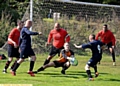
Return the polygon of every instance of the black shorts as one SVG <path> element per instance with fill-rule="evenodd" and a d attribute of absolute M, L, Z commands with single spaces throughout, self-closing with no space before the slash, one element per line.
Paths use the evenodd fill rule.
<path fill-rule="evenodd" d="M 51 56 L 55 56 L 57 53 L 58 55 L 59 56 L 62 49 L 64 49 L 64 47 L 58 48 L 57 48 L 53 46 L 52 45 L 49 55 Z"/>
<path fill-rule="evenodd" d="M 106 45 L 108 49 L 111 48 L 112 48 L 112 42 L 111 42 L 107 44 L 103 44 Z"/>
<path fill-rule="evenodd" d="M 32 48 L 23 48 L 25 47 L 19 49 L 21 49 L 20 55 L 21 56 L 19 57 L 24 59 L 29 57 L 27 56 L 35 56 L 35 54 Z"/>
<path fill-rule="evenodd" d="M 67 62 L 62 62 L 62 63 L 58 61 L 54 60 L 56 61 L 53 61 L 55 65 L 55 69 L 57 67 L 64 67 L 64 64 Z"/>
<path fill-rule="evenodd" d="M 19 58 L 19 54 L 20 55 L 18 50 L 20 49 L 18 48 L 13 48 L 15 47 L 9 44 L 8 45 L 8 57 L 14 57 Z"/>
<path fill-rule="evenodd" d="M 93 66 L 97 65 L 97 63 L 101 60 L 94 59 L 90 59 L 87 63 L 90 67 L 95 67 Z"/>

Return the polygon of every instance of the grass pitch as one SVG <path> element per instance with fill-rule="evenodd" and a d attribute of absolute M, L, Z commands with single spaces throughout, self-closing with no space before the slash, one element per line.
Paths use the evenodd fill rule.
<path fill-rule="evenodd" d="M 0 60 L 0 86 L 13 86 L 13 85 L 8 85 L 10 84 L 18 84 L 18 85 L 19 86 L 25 86 L 23 85 L 19 85 L 20 84 L 32 84 L 32 86 L 119 86 L 120 84 L 120 57 L 118 56 L 116 57 L 116 61 L 117 65 L 115 66 L 112 65 L 112 60 L 110 55 L 103 55 L 103 60 L 102 58 L 101 64 L 98 65 L 98 69 L 99 75 L 98 77 L 93 80 L 95 81 L 88 81 L 86 71 L 85 73 L 84 67 L 86 63 L 89 59 L 91 55 L 89 53 L 88 55 L 84 54 L 85 55 L 76 55 L 76 59 L 77 58 L 79 62 L 78 66 L 72 66 L 66 71 L 66 75 L 62 75 L 60 71 L 61 71 L 61 68 L 53 68 L 53 67 L 45 69 L 44 71 L 40 72 L 33 77 L 27 74 L 27 72 L 29 68 L 29 62 L 27 58 L 20 66 L 17 71 L 17 75 L 16 76 L 12 76 L 9 69 L 7 70 L 8 72 L 7 74 L 3 74 L 2 71 L 4 67 L 6 60 Z M 47 56 L 47 54 L 40 54 L 42 55 L 37 55 L 37 59 L 35 65 L 34 70 L 37 70 L 43 63 L 43 62 Z M 91 71 L 94 78 L 94 71 L 91 67 Z M 57 56 L 52 59 L 52 60 L 57 59 Z M 3 84 L 7 84 L 7 85 L 1 85 Z M 17 86 L 17 85 L 14 85 L 14 86 Z"/>

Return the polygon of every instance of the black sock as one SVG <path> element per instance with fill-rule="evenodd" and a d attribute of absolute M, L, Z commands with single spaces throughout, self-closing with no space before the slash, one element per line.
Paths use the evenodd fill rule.
<path fill-rule="evenodd" d="M 90 70 L 86 70 L 86 72 L 89 78 L 92 78 L 91 71 Z"/>
<path fill-rule="evenodd" d="M 7 61 L 5 65 L 5 69 L 7 69 L 9 66 L 11 62 L 9 61 Z"/>
<path fill-rule="evenodd" d="M 45 60 L 43 65 L 45 65 L 49 63 L 51 61 L 49 60 L 45 59 L 47 60 Z"/>
<path fill-rule="evenodd" d="M 29 71 L 32 71 L 34 66 L 35 61 L 34 63 L 34 61 L 30 61 L 30 66 Z"/>
<path fill-rule="evenodd" d="M 63 66 L 62 69 L 62 70 L 66 70 L 70 67 Z"/>
<path fill-rule="evenodd" d="M 16 63 L 13 68 L 13 69 L 11 70 L 15 72 L 19 66 L 21 64 L 17 63 Z"/>
<path fill-rule="evenodd" d="M 17 62 L 17 60 L 15 60 L 11 67 L 12 70 L 14 66 Z"/>
<path fill-rule="evenodd" d="M 97 66 L 95 64 L 94 68 L 95 74 L 97 71 Z"/>
<path fill-rule="evenodd" d="M 115 53 L 113 51 L 112 56 L 113 62 L 115 62 Z"/>
<path fill-rule="evenodd" d="M 43 69 L 45 68 L 41 67 L 36 71 L 39 72 L 45 70 Z"/>

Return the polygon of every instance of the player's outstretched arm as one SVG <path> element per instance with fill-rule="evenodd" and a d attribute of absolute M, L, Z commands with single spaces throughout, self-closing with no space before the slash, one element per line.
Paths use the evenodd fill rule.
<path fill-rule="evenodd" d="M 73 45 L 77 48 L 82 48 L 82 45 L 79 45 L 79 46 L 75 44 Z"/>

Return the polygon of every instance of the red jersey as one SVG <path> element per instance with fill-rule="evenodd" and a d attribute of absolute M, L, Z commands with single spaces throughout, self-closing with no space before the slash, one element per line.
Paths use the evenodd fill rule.
<path fill-rule="evenodd" d="M 19 44 L 19 40 L 20 34 L 20 30 L 19 30 L 16 28 L 12 29 L 12 30 L 9 35 L 8 38 L 12 39 L 18 46 Z M 8 41 L 8 44 L 10 44 L 14 46 L 14 44 L 10 41 Z"/>
<path fill-rule="evenodd" d="M 51 30 L 48 37 L 48 41 L 46 42 L 51 43 L 52 40 L 53 42 L 53 46 L 57 48 L 59 48 L 63 47 L 63 46 L 65 42 L 69 42 L 70 41 L 70 37 L 66 31 L 66 29 L 65 31 L 62 27 L 58 32 L 56 29 Z"/>
<path fill-rule="evenodd" d="M 116 41 L 114 36 L 112 32 L 109 30 L 108 30 L 105 32 L 102 30 L 97 34 L 95 39 L 98 40 L 100 36 L 100 40 L 104 43 L 107 44 L 111 42 L 112 42 L 112 45 L 115 45 L 115 41 Z"/>

